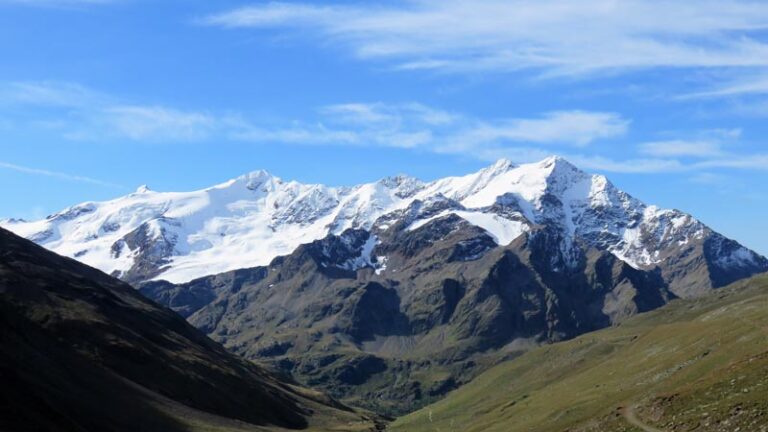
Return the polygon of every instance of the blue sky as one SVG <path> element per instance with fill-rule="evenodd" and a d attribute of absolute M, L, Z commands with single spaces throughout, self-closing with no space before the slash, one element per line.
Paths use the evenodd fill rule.
<path fill-rule="evenodd" d="M 341 185 L 369 181 L 403 172 L 425 179 L 474 171 L 501 157 L 524 163 L 558 153 L 588 171 L 604 173 L 620 187 L 646 202 L 688 211 L 716 229 L 767 255 L 768 231 L 766 224 L 768 157 L 768 3 L 726 0 L 683 1 L 547 0 L 336 2 L 260 2 L 177 0 L 0 0 L 0 184 L 4 185 L 0 217 L 39 218 L 77 202 L 114 198 L 145 184 L 157 190 L 187 190 L 208 186 L 256 169 L 266 169 L 286 179 Z"/>

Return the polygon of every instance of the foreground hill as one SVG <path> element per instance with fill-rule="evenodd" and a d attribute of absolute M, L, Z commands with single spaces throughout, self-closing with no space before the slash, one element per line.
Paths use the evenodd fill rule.
<path fill-rule="evenodd" d="M 492 368 L 467 385 L 453 392 L 445 399 L 398 420 L 386 430 L 396 432 L 444 431 L 483 432 L 547 431 L 596 432 L 602 431 L 627 432 L 671 431 L 724 432 L 738 431 L 763 432 L 768 430 L 768 276 L 760 276 L 695 300 L 677 300 L 658 310 L 637 316 L 616 327 L 588 334 L 573 340 L 535 349 L 513 360 Z"/>
<path fill-rule="evenodd" d="M 313 430 L 374 430 L 374 422 L 320 394 L 281 382 L 259 367 L 235 357 L 172 312 L 144 298 L 130 286 L 73 260 L 61 257 L 0 228 L 0 391 L 0 431 L 229 431 L 306 429 Z"/>

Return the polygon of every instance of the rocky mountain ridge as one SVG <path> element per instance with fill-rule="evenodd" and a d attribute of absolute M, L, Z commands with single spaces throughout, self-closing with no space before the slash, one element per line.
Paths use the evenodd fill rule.
<path fill-rule="evenodd" d="M 474 174 L 441 179 L 428 183 L 404 176 L 386 178 L 373 183 L 341 188 L 286 182 L 260 170 L 204 190 L 184 193 L 154 192 L 143 186 L 132 194 L 108 202 L 79 204 L 39 221 L 5 220 L 0 225 L 63 255 L 69 256 L 133 283 L 164 279 L 178 284 L 211 274 L 269 264 L 274 258 L 292 253 L 298 246 L 352 229 L 381 232 L 398 222 L 409 220 L 411 231 L 438 218 L 453 214 L 486 231 L 499 246 L 506 246 L 522 234 L 543 225 L 559 233 L 562 262 L 552 262 L 553 269 L 577 266 L 576 239 L 611 253 L 638 270 L 658 266 L 680 247 L 712 237 L 708 252 L 725 268 L 750 268 L 765 263 L 760 256 L 715 233 L 694 218 L 676 210 L 664 210 L 648 206 L 615 187 L 603 176 L 587 174 L 561 158 L 553 157 L 536 163 L 517 166 L 504 159 Z M 680 283 L 679 296 L 698 288 Z M 365 256 L 355 266 L 371 264 L 371 257 Z"/>

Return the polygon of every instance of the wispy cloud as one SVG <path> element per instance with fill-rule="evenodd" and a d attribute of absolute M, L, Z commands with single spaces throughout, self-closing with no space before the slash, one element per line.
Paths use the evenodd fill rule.
<path fill-rule="evenodd" d="M 763 95 L 768 94 L 768 70 L 764 74 L 758 75 L 751 75 L 734 80 L 722 83 L 710 89 L 681 96 L 680 99 L 694 99 L 709 98 L 728 97 L 748 95 Z"/>
<path fill-rule="evenodd" d="M 492 120 L 483 120 L 414 103 L 398 104 L 366 103 L 351 103 L 323 107 L 319 110 L 320 120 L 319 124 L 294 124 L 289 127 L 247 127 L 237 135 L 239 139 L 328 144 L 372 145 L 390 147 L 417 148 L 444 153 L 470 153 L 474 151 L 492 152 L 513 145 L 550 145 L 584 147 L 597 140 L 616 137 L 626 134 L 630 121 L 615 113 L 580 111 L 558 111 L 531 118 L 504 118 Z"/>
<path fill-rule="evenodd" d="M 42 112 L 49 117 L 26 119 L 36 128 L 47 128 L 70 140 L 158 143 L 193 143 L 217 141 L 267 144 L 379 147 L 409 149 L 431 153 L 459 155 L 484 160 L 493 160 L 504 157 L 520 162 L 539 160 L 551 154 L 559 154 L 588 169 L 617 172 L 642 173 L 705 170 L 720 168 L 761 170 L 768 169 L 768 154 L 733 154 L 726 145 L 740 138 L 741 129 L 713 129 L 690 133 L 686 136 L 632 145 L 626 139 L 632 121 L 618 113 L 581 110 L 558 110 L 523 117 L 480 118 L 464 113 L 446 110 L 417 103 L 346 103 L 317 107 L 314 116 L 298 120 L 289 119 L 264 121 L 229 112 L 220 113 L 132 103 L 73 84 L 58 85 L 48 82 L 0 85 L 0 93 L 15 96 L 4 99 L 5 103 L 50 108 Z M 611 158 L 617 144 L 626 149 L 622 158 Z M 37 170 L 37 174 L 62 176 L 66 174 Z M 102 182 L 84 177 L 68 176 L 72 180 Z M 18 171 L 27 168 L 12 166 Z"/>
<path fill-rule="evenodd" d="M 208 114 L 196 112 L 187 112 L 159 106 L 112 106 L 103 110 L 104 118 L 116 133 L 134 140 L 150 140 L 193 141 L 207 138 L 215 127 L 218 119 Z"/>
<path fill-rule="evenodd" d="M 324 107 L 319 110 L 322 122 L 318 124 L 294 124 L 288 128 L 256 129 L 256 133 L 243 135 L 238 138 L 255 141 L 312 144 L 374 145 L 379 146 L 413 148 L 434 153 L 462 155 L 486 161 L 506 158 L 519 162 L 529 162 L 539 160 L 553 154 L 563 155 L 583 168 L 603 171 L 633 173 L 650 173 L 691 170 L 695 168 L 672 158 L 657 157 L 616 160 L 594 154 L 588 147 L 596 141 L 619 138 L 626 134 L 631 122 L 617 113 L 581 111 L 556 111 L 529 118 L 478 119 L 461 113 L 445 111 L 419 104 L 352 103 Z"/>
<path fill-rule="evenodd" d="M 768 154 L 752 154 L 748 155 L 729 155 L 725 157 L 698 162 L 695 166 L 698 168 L 724 168 L 741 169 L 768 170 Z"/>
<path fill-rule="evenodd" d="M 8 5 L 14 5 L 38 7 L 52 7 L 59 8 L 94 5 L 100 5 L 118 2 L 122 0 L 0 0 L 0 6 L 5 4 Z"/>
<path fill-rule="evenodd" d="M 702 173 L 697 173 L 687 179 L 692 183 L 709 186 L 720 185 L 727 183 L 732 180 L 730 177 L 721 174 L 717 174 L 709 172 L 700 172 Z"/>
<path fill-rule="evenodd" d="M 221 127 L 222 119 L 203 112 L 190 111 L 155 105 L 128 104 L 117 97 L 99 92 L 75 83 L 51 81 L 19 82 L 0 83 L 0 107 L 19 108 L 33 108 L 33 116 L 41 117 L 32 119 L 33 125 L 61 131 L 64 137 L 76 140 L 99 140 L 119 138 L 135 141 L 168 142 L 183 141 L 199 141 L 214 135 L 216 129 Z M 34 108 L 43 108 L 43 113 L 35 111 Z M 46 109 L 54 113 L 46 113 L 51 118 L 45 118 Z"/>
<path fill-rule="evenodd" d="M 661 157 L 678 157 L 682 156 L 697 157 L 701 158 L 722 156 L 723 152 L 720 143 L 715 141 L 681 140 L 669 140 L 665 141 L 659 141 L 643 143 L 639 146 L 640 152 L 650 156 Z"/>
<path fill-rule="evenodd" d="M 638 145 L 638 150 L 641 154 L 656 158 L 682 158 L 690 161 L 685 167 L 686 169 L 697 170 L 712 168 L 727 168 L 768 170 L 768 166 L 762 165 L 768 160 L 768 156 L 762 153 L 744 154 L 735 153 L 735 148 L 740 147 L 739 143 L 742 133 L 742 129 L 708 129 L 700 131 L 688 132 L 689 138 L 657 141 L 642 143 Z"/>
<path fill-rule="evenodd" d="M 114 188 L 124 188 L 123 186 L 109 182 L 85 176 L 69 174 L 67 173 L 23 166 L 6 162 L 0 161 L 0 169 L 4 169 L 18 172 L 26 174 L 57 178 L 64 180 L 85 183 Z"/>
<path fill-rule="evenodd" d="M 505 119 L 495 122 L 476 121 L 473 126 L 461 132 L 454 139 L 463 143 L 479 143 L 504 141 L 548 144 L 553 143 L 569 144 L 582 147 L 600 139 L 620 136 L 625 134 L 630 122 L 618 114 L 614 113 L 583 111 L 556 111 L 545 114 L 539 118 L 521 118 Z"/>
<path fill-rule="evenodd" d="M 431 108 L 419 103 L 392 104 L 374 103 L 348 103 L 325 106 L 320 111 L 337 119 L 351 123 L 372 124 L 398 124 L 408 117 L 424 124 L 439 126 L 452 123 L 459 119 L 460 115 L 443 110 Z"/>
<path fill-rule="evenodd" d="M 98 105 L 103 105 L 109 102 L 109 97 L 76 83 L 52 81 L 21 81 L 0 83 L 0 104 L 13 104 L 77 108 Z"/>
<path fill-rule="evenodd" d="M 687 166 L 675 159 L 647 158 L 634 158 L 618 160 L 602 156 L 594 156 L 581 154 L 569 155 L 568 158 L 581 167 L 587 169 L 610 172 L 631 173 L 641 173 L 646 174 L 650 173 L 673 172 L 690 170 L 694 167 Z"/>
<path fill-rule="evenodd" d="M 762 31 L 768 28 L 768 3 L 742 0 L 705 0 L 697 2 L 694 8 L 688 0 L 587 0 L 575 2 L 570 0 L 489 0 L 474 2 L 455 0 L 414 0 L 394 3 L 375 2 L 358 4 L 343 3 L 323 4 L 270 2 L 226 11 L 200 19 L 203 24 L 228 28 L 285 29 L 300 37 L 317 38 L 346 48 L 359 58 L 387 61 L 402 69 L 432 69 L 444 71 L 511 71 L 534 69 L 546 75 L 584 75 L 598 72 L 653 68 L 768 68 L 768 46 L 762 38 Z"/>
<path fill-rule="evenodd" d="M 246 141 L 316 144 L 366 145 L 409 148 L 426 148 L 444 151 L 490 145 L 500 146 L 506 143 L 555 144 L 586 146 L 594 141 L 624 135 L 630 122 L 617 113 L 576 110 L 563 110 L 544 113 L 538 116 L 484 120 L 415 103 L 388 104 L 380 103 L 350 103 L 330 105 L 318 108 L 315 120 L 263 123 L 234 114 L 220 114 L 155 105 L 131 104 L 72 83 L 38 82 L 0 84 L 0 92 L 6 103 L 66 110 L 68 116 L 56 116 L 55 120 L 35 119 L 35 124 L 59 129 L 66 138 L 81 140 L 121 139 L 150 142 L 194 142 L 213 138 Z"/>

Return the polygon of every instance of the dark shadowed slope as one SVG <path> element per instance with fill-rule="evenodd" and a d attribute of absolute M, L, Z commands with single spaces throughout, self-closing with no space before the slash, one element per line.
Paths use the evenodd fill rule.
<path fill-rule="evenodd" d="M 0 383 L 0 431 L 101 431 L 273 430 L 296 429 L 325 430 L 372 430 L 371 421 L 317 393 L 281 382 L 257 366 L 237 358 L 199 332 L 174 313 L 144 298 L 130 286 L 73 260 L 61 257 L 0 228 Z"/>

